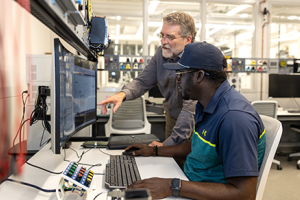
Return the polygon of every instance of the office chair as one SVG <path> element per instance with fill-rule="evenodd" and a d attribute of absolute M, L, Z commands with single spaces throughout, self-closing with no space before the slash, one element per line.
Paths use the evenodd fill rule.
<path fill-rule="evenodd" d="M 300 125 L 291 124 L 289 128 L 294 131 L 298 133 L 300 133 Z M 292 157 L 296 157 L 300 156 L 300 152 L 295 153 L 289 154 L 288 160 L 291 161 L 292 161 Z M 300 160 L 298 160 L 297 163 L 297 169 L 300 169 Z"/>
<path fill-rule="evenodd" d="M 260 169 L 258 179 L 257 178 L 256 200 L 261 200 L 263 196 L 264 191 L 268 176 L 271 167 L 272 161 L 275 155 L 282 133 L 282 126 L 281 122 L 276 119 L 267 116 L 261 115 L 260 116 L 265 127 L 265 131 L 266 143 L 265 152 L 262 164 Z"/>
<path fill-rule="evenodd" d="M 151 125 L 148 121 L 146 114 L 146 107 L 144 98 L 143 96 L 134 100 L 128 101 L 124 101 L 115 113 L 112 112 L 113 106 L 111 103 L 112 106 L 110 116 L 108 121 L 105 125 L 105 131 L 106 137 L 108 137 L 112 134 L 137 134 L 141 133 L 150 134 L 151 132 Z"/>
<path fill-rule="evenodd" d="M 271 117 L 277 119 L 277 109 L 278 105 L 277 101 L 265 100 L 261 100 L 259 101 L 254 101 L 251 103 L 259 115 L 263 115 Z M 275 159 L 273 161 L 274 164 L 277 164 L 277 168 L 278 170 L 282 170 L 282 165 L 281 167 L 280 161 L 279 161 Z"/>

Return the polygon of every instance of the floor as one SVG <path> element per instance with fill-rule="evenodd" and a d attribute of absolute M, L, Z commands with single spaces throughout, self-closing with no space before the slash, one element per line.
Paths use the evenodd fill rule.
<path fill-rule="evenodd" d="M 272 164 L 272 165 L 268 178 L 264 193 L 263 200 L 299 200 L 300 198 L 300 170 L 297 169 L 297 160 L 300 159 L 299 157 L 295 157 L 291 162 L 287 161 L 288 156 L 277 156 L 276 154 L 275 158 L 281 162 L 282 170 L 277 170 L 277 166 L 276 164 Z"/>

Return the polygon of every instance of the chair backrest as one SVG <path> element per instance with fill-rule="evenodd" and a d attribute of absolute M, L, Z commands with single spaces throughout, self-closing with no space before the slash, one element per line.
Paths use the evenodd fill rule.
<path fill-rule="evenodd" d="M 278 105 L 277 101 L 269 100 L 261 100 L 259 101 L 254 101 L 251 103 L 259 115 L 263 115 L 275 118 L 277 118 L 277 110 Z"/>
<path fill-rule="evenodd" d="M 105 125 L 105 129 L 106 137 L 110 137 L 111 133 L 118 134 L 134 134 L 143 133 L 150 134 L 151 132 L 151 124 L 148 122 L 146 114 L 146 107 L 144 98 L 143 96 L 134 100 L 128 101 L 124 101 L 118 109 L 115 114 L 111 111 L 110 115 L 108 122 Z M 112 106 L 111 110 L 114 108 Z"/>
<path fill-rule="evenodd" d="M 282 126 L 281 122 L 274 118 L 268 117 L 269 116 L 260 115 L 261 118 L 265 128 L 265 132 L 266 142 L 265 152 L 262 164 L 260 169 L 258 178 L 257 183 L 257 189 L 256 200 L 261 200 L 263 196 L 263 194 L 272 162 L 276 152 L 282 133 Z"/>

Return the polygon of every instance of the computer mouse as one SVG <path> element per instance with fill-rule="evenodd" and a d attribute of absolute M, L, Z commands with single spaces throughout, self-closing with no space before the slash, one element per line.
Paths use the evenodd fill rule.
<path fill-rule="evenodd" d="M 132 155 L 133 152 L 139 150 L 139 148 L 137 148 L 133 147 L 121 153 L 124 155 Z"/>

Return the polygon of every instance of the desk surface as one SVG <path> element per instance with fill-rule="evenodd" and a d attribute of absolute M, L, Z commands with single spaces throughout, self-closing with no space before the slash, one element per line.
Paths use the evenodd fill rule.
<path fill-rule="evenodd" d="M 290 113 L 286 110 L 282 111 L 278 111 L 277 114 L 277 119 L 280 121 L 300 121 L 300 113 Z"/>
<path fill-rule="evenodd" d="M 173 158 L 161 157 L 145 157 L 139 156 L 135 158 L 142 179 L 153 177 L 170 178 L 179 178 L 183 180 L 188 180 L 183 172 L 176 163 Z M 0 186 L 0 195 L 1 199 L 7 199 L 38 200 L 43 200 L 45 199 L 56 200 L 56 193 L 47 193 L 21 184 L 5 181 Z M 51 174 L 45 171 L 32 167 L 27 164 L 23 165 L 23 173 L 19 176 L 12 175 L 9 178 L 29 183 L 48 190 L 55 189 L 61 176 L 59 175 Z M 28 161 L 30 163 L 55 172 L 62 172 L 70 162 L 64 161 L 64 153 L 57 155 L 53 154 L 50 149 L 50 143 L 43 148 Z M 108 163 L 109 156 L 104 153 L 115 155 L 120 155 L 123 150 L 109 150 L 102 148 L 103 153 L 99 151 L 99 149 L 92 149 L 82 156 L 80 163 L 91 164 L 103 164 L 99 167 L 93 167 L 92 170 L 96 173 L 105 173 L 105 164 Z M 92 199 L 101 192 L 106 192 L 109 190 L 104 187 L 104 180 L 105 176 L 101 175 L 95 175 L 95 182 L 96 188 L 92 194 Z M 77 161 L 79 160 L 75 152 L 75 151 L 67 148 L 65 158 L 66 160 Z M 89 150 L 79 147 L 83 142 L 73 142 L 71 148 L 76 150 L 79 156 L 84 151 Z M 76 194 L 69 192 L 69 197 L 65 199 L 85 199 Z M 104 193 L 96 199 L 106 199 L 107 195 L 108 194 Z M 177 199 L 173 197 L 169 197 L 165 199 Z"/>

